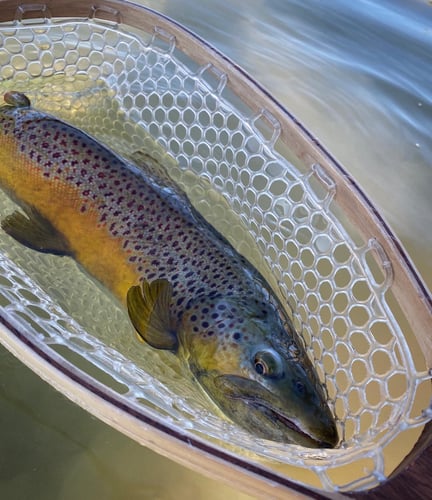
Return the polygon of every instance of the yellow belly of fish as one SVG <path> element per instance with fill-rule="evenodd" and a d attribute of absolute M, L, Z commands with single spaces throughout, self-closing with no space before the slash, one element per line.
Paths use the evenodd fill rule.
<path fill-rule="evenodd" d="M 15 141 L 4 138 L 0 141 L 0 184 L 19 201 L 32 206 L 40 212 L 59 232 L 65 236 L 76 259 L 87 271 L 104 284 L 124 302 L 127 291 L 130 287 L 138 282 L 139 277 L 133 265 L 128 262 L 128 252 L 122 248 L 122 239 L 110 235 L 105 224 L 100 224 L 96 204 L 86 200 L 87 211 L 80 213 L 79 209 L 83 201 L 76 187 L 57 178 L 48 178 L 44 177 L 33 162 L 17 150 Z M 57 170 L 54 165 L 53 171 Z"/>

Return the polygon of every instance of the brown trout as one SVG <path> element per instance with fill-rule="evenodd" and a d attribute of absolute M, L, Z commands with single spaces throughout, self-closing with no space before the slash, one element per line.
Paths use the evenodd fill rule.
<path fill-rule="evenodd" d="M 126 306 L 131 320 L 140 338 L 154 348 L 172 350 L 187 364 L 195 378 L 210 397 L 231 420 L 259 437 L 311 447 L 335 447 L 338 442 L 338 433 L 321 385 L 289 319 L 260 274 L 193 210 L 186 197 L 118 156 L 81 131 L 51 116 L 32 109 L 26 96 L 15 91 L 4 95 L 5 104 L 0 107 L 0 185 L 23 208 L 2 219 L 2 229 L 26 246 L 39 251 L 72 256 L 93 276 L 108 287 Z"/>

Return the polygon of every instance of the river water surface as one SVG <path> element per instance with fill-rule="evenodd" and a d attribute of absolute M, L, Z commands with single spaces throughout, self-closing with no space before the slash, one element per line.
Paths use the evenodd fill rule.
<path fill-rule="evenodd" d="M 140 3 L 162 12 L 186 26 L 223 52 L 263 85 L 317 137 L 354 177 L 379 209 L 402 242 L 428 286 L 432 287 L 432 108 L 432 7 L 429 2 L 420 0 L 298 0 L 228 0 L 224 2 L 185 0 L 141 0 Z M 243 494 L 187 470 L 143 448 L 109 428 L 66 400 L 2 349 L 0 353 L 0 422 L 2 431 L 0 461 L 0 497 L 15 500 L 28 499 L 120 499 L 247 498 Z"/>

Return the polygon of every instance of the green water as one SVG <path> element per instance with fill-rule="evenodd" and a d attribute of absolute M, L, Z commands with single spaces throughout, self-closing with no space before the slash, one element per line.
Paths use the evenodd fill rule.
<path fill-rule="evenodd" d="M 0 348 L 0 423 L 1 429 L 0 479 L 0 494 L 2 499 L 15 500 L 39 499 L 74 500 L 78 498 L 84 500 L 103 499 L 118 500 L 200 498 L 212 500 L 231 498 L 241 500 L 249 497 L 189 470 L 141 446 L 94 418 L 50 387 L 19 362 L 10 353 Z"/>

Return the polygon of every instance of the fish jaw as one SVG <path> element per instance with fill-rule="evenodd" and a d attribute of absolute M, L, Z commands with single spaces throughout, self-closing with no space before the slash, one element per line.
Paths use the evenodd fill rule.
<path fill-rule="evenodd" d="M 223 411 L 236 422 L 242 422 L 242 427 L 256 435 L 264 439 L 295 444 L 311 448 L 334 448 L 339 442 L 338 434 L 334 419 L 327 405 L 312 393 L 312 397 L 307 398 L 299 402 L 299 398 L 285 387 L 285 391 L 276 391 L 274 387 L 272 391 L 255 381 L 241 377 L 228 375 L 217 375 L 211 380 L 205 380 L 206 387 L 212 387 L 212 391 L 224 395 L 220 397 L 220 404 L 224 406 Z"/>

